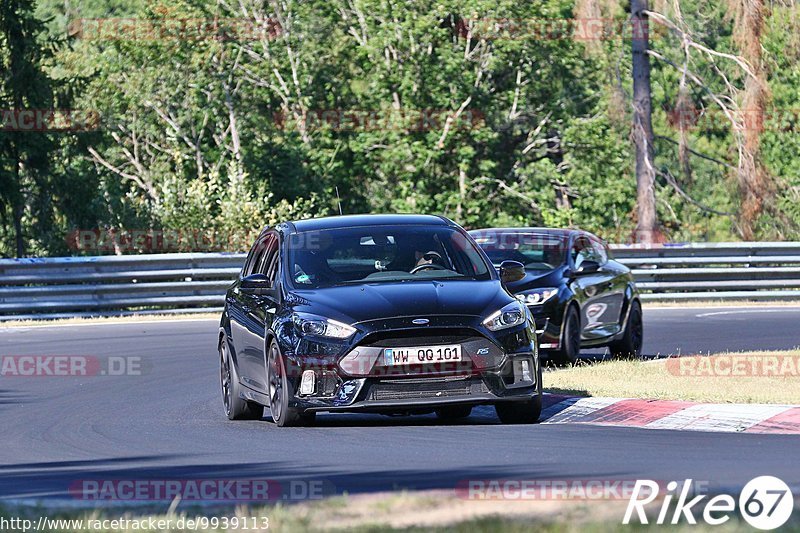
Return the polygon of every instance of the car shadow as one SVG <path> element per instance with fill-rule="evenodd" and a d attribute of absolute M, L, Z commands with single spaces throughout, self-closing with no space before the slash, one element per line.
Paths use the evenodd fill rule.
<path fill-rule="evenodd" d="M 545 393 L 548 394 L 554 398 L 561 397 L 569 398 L 574 397 L 591 397 L 588 391 L 581 389 L 568 388 L 550 387 L 545 388 Z"/>
<path fill-rule="evenodd" d="M 315 422 L 307 427 L 312 428 L 343 427 L 397 427 L 401 426 L 412 427 L 451 426 L 473 426 L 496 425 L 501 424 L 492 406 L 482 405 L 475 407 L 469 417 L 451 420 L 441 419 L 433 413 L 406 415 L 386 415 L 375 413 L 332 413 L 328 412 L 318 413 Z M 262 420 L 272 424 L 269 408 L 265 408 L 265 415 Z"/>
<path fill-rule="evenodd" d="M 541 360 L 544 371 L 551 371 L 579 366 L 590 365 L 615 360 L 611 353 L 607 352 L 581 352 L 579 359 L 576 363 L 562 363 L 543 357 Z M 666 359 L 672 357 L 676 357 L 676 355 L 662 354 L 642 354 L 640 361 L 650 361 Z"/>
<path fill-rule="evenodd" d="M 10 405 L 27 403 L 31 401 L 30 397 L 27 395 L 15 390 L 5 389 L 0 389 L 0 406 L 6 405 Z"/>
<path fill-rule="evenodd" d="M 180 510 L 201 509 L 206 514 L 215 508 L 230 508 L 243 504 L 257 505 L 274 503 L 289 504 L 345 494 L 364 494 L 390 491 L 451 490 L 466 486 L 467 480 L 506 479 L 582 479 L 581 475 L 565 475 L 557 469 L 532 462 L 521 464 L 469 464 L 448 468 L 415 468 L 385 467 L 369 471 L 368 475 L 352 464 L 333 470 L 327 466 L 301 465 L 296 462 L 274 461 L 222 464 L 198 461 L 191 455 L 179 456 L 165 455 L 79 461 L 59 461 L 0 465 L 0 502 L 38 502 L 95 508 L 119 506 L 132 507 L 141 512 L 164 513 L 173 501 L 164 499 L 122 498 L 113 488 L 102 494 L 106 497 L 98 499 L 96 490 L 87 488 L 86 480 L 115 483 L 116 488 L 131 480 L 144 485 L 149 481 L 152 486 L 168 481 L 177 481 L 185 484 L 190 481 L 207 481 L 225 483 L 265 481 L 270 484 L 269 496 L 258 500 L 228 499 L 205 501 L 184 498 L 180 503 Z M 614 479 L 622 474 L 616 471 L 591 472 L 593 476 Z"/>
<path fill-rule="evenodd" d="M 373 428 L 453 426 L 499 426 L 503 425 L 497 416 L 492 405 L 480 405 L 475 407 L 469 417 L 453 420 L 441 419 L 435 414 L 422 414 L 395 416 L 370 413 L 319 413 L 315 421 L 303 429 L 324 428 L 331 428 L 366 427 Z M 573 404 L 576 397 L 590 397 L 588 391 L 575 389 L 545 389 L 542 402 L 543 415 L 538 421 L 542 422 Z M 265 415 L 261 421 L 272 424 L 269 408 L 265 408 Z"/>

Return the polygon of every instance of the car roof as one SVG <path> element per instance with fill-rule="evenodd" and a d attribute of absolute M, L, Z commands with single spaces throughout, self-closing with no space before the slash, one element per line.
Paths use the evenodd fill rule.
<path fill-rule="evenodd" d="M 421 225 L 456 226 L 453 222 L 443 216 L 408 214 L 364 214 L 360 215 L 346 215 L 316 218 L 294 221 L 286 224 L 292 232 L 300 232 L 353 227 L 396 225 Z"/>

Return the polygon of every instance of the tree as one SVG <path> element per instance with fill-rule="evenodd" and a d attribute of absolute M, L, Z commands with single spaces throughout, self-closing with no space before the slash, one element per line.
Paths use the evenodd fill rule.
<path fill-rule="evenodd" d="M 632 135 L 635 148 L 635 157 L 637 192 L 637 224 L 635 237 L 637 242 L 651 243 L 655 240 L 657 232 L 657 218 L 655 194 L 655 170 L 653 142 L 650 65 L 648 50 L 649 46 L 648 21 L 647 13 L 648 9 L 647 0 L 631 0 L 631 19 L 634 29 L 632 41 L 633 109 L 633 128 Z M 636 31 L 641 27 L 645 31 Z"/>
<path fill-rule="evenodd" d="M 34 15 L 34 2 L 30 0 L 4 0 L 0 5 L 0 109 L 5 110 L 8 120 L 15 121 L 21 111 L 37 111 L 51 108 L 53 103 L 51 80 L 43 70 L 42 63 L 48 52 L 41 42 L 45 35 L 45 27 Z M 49 180 L 50 156 L 56 145 L 50 135 L 40 131 L 16 131 L 14 124 L 6 124 L 0 132 L 0 216 L 5 222 L 11 217 L 13 228 L 11 232 L 4 230 L 0 238 L 5 239 L 13 238 L 13 251 L 19 258 L 26 254 L 26 230 L 23 219 L 29 218 L 40 227 L 48 212 L 48 202 L 37 201 L 36 194 L 46 193 L 47 184 Z"/>
<path fill-rule="evenodd" d="M 748 76 L 745 81 L 742 108 L 744 116 L 739 119 L 744 128 L 742 148 L 737 172 L 739 184 L 741 204 L 739 222 L 741 235 L 746 240 L 754 240 L 756 232 L 756 226 L 759 218 L 766 209 L 772 210 L 774 192 L 768 171 L 764 165 L 761 157 L 760 138 L 763 131 L 768 97 L 762 54 L 762 40 L 766 8 L 763 0 L 728 0 L 734 14 L 734 39 L 740 50 L 741 55 L 748 63 L 752 71 L 752 76 Z"/>

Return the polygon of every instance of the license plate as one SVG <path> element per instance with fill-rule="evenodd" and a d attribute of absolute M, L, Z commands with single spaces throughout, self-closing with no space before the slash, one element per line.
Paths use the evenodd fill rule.
<path fill-rule="evenodd" d="M 410 347 L 406 348 L 388 348 L 384 349 L 384 362 L 385 366 L 421 364 L 448 362 L 457 362 L 462 360 L 461 345 L 440 345 L 438 346 Z"/>

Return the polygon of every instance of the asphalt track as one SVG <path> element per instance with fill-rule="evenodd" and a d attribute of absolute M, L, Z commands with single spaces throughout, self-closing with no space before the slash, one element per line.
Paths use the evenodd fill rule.
<path fill-rule="evenodd" d="M 272 479 L 283 483 L 311 481 L 324 487 L 324 493 L 359 493 L 400 489 L 450 489 L 467 479 L 619 479 L 692 480 L 706 483 L 711 491 L 735 490 L 757 475 L 777 475 L 800 494 L 800 463 L 796 459 L 800 437 L 783 435 L 722 434 L 574 425 L 501 426 L 490 408 L 478 408 L 467 421 L 444 425 L 433 416 L 390 418 L 377 415 L 320 415 L 314 428 L 276 428 L 270 421 L 230 422 L 222 415 L 214 344 L 217 326 L 213 320 L 183 321 L 0 329 L 0 355 L 87 355 L 103 359 L 113 356 L 141 357 L 142 375 L 77 377 L 0 377 L 0 499 L 80 502 L 68 490 L 79 479 Z M 763 349 L 790 349 L 800 345 L 800 307 L 690 308 L 645 310 L 646 353 L 658 355 Z"/>

